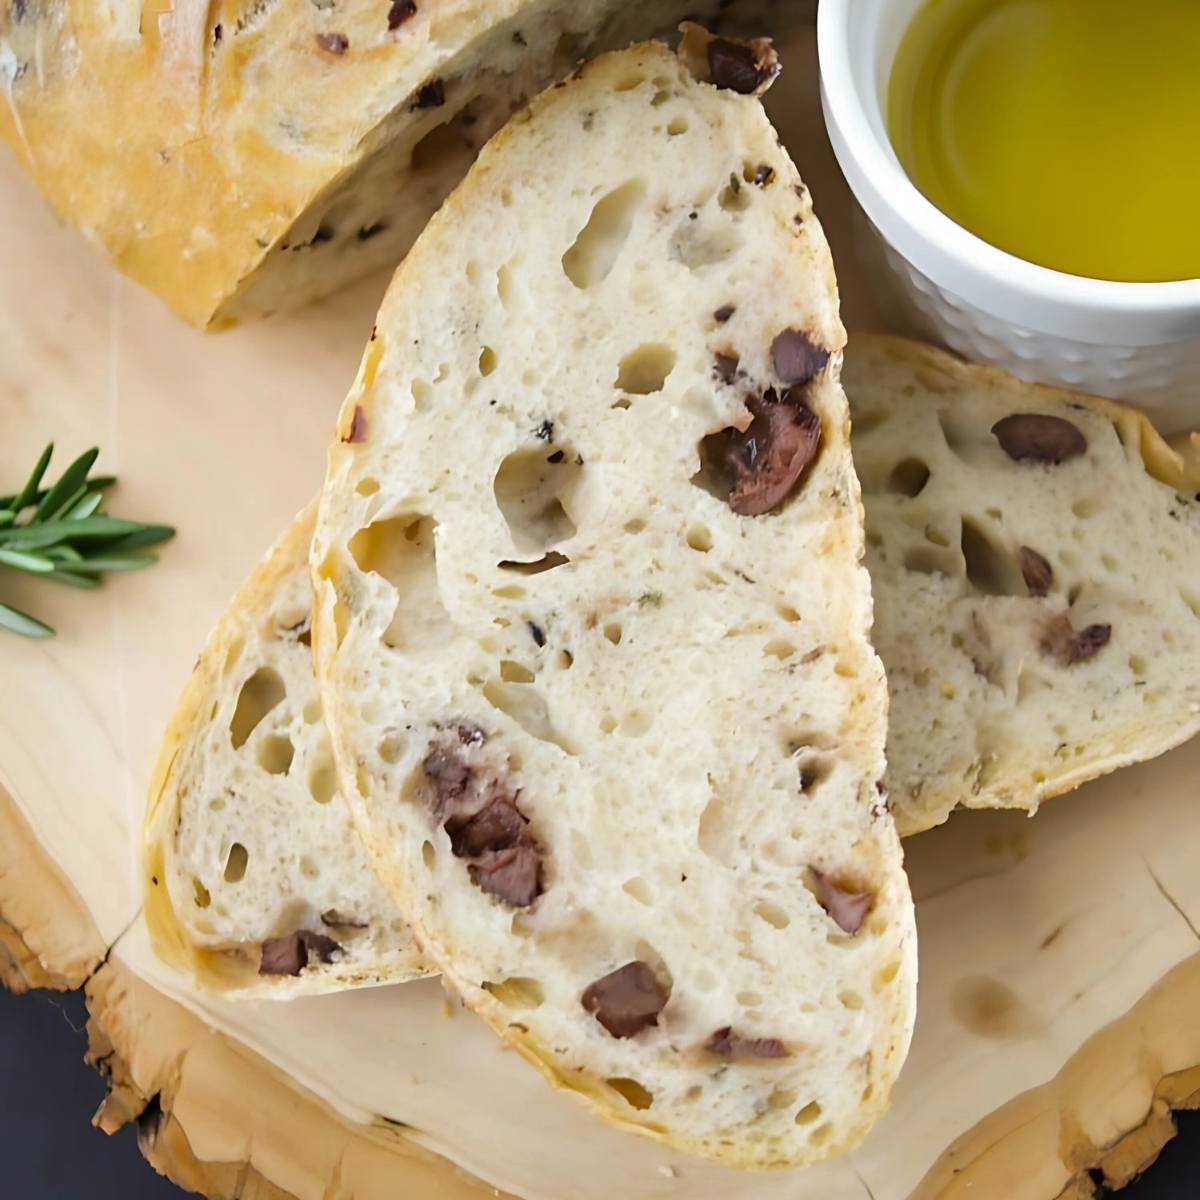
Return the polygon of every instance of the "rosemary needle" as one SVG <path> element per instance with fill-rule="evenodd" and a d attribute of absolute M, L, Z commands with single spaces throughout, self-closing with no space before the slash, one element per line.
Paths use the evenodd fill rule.
<path fill-rule="evenodd" d="M 157 562 L 157 555 L 140 552 L 174 536 L 172 527 L 146 524 L 112 517 L 103 512 L 103 492 L 117 481 L 113 476 L 90 476 L 99 452 L 95 447 L 76 458 L 53 484 L 42 486 L 53 452 L 53 443 L 44 449 L 19 492 L 0 497 L 0 566 L 84 590 L 99 587 L 102 574 L 140 570 Z M 31 638 L 53 637 L 55 631 L 42 621 L 0 601 L 0 630 Z"/>

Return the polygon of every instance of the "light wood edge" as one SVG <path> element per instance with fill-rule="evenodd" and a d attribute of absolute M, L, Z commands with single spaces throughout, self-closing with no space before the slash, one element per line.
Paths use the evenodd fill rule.
<path fill-rule="evenodd" d="M 108 947 L 78 892 L 42 849 L 36 837 L 10 794 L 0 785 L 0 984 L 18 994 L 35 988 L 65 991 L 79 988 L 104 960 Z"/>
<path fill-rule="evenodd" d="M 1091 1037 L 1048 1082 L 1013 1098 L 952 1143 L 914 1191 L 909 1200 L 1092 1200 L 1102 1187 L 1119 1190 L 1148 1168 L 1176 1132 L 1173 1111 L 1200 1108 L 1200 953 L 1175 966 L 1120 1018 Z"/>
<path fill-rule="evenodd" d="M 417 1200 L 479 1200 L 502 1195 L 415 1143 L 402 1128 L 383 1121 L 362 1125 L 346 1119 L 253 1051 L 205 1025 L 201 1019 L 139 978 L 115 954 L 87 983 L 89 1062 L 106 1077 L 110 1089 L 93 1122 L 107 1134 L 134 1123 L 141 1151 L 155 1169 L 181 1186 L 215 1200 L 395 1200 L 399 1194 Z"/>

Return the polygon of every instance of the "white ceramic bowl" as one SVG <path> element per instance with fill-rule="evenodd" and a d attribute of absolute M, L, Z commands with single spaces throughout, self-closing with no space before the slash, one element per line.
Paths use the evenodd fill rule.
<path fill-rule="evenodd" d="M 891 292 L 907 310 L 910 325 L 966 356 L 997 363 L 1025 378 L 1121 398 L 1142 406 L 1165 432 L 1174 432 L 1200 424 L 1200 280 L 1139 284 L 1100 281 L 1065 274 L 1023 261 L 991 245 L 964 229 L 927 200 L 909 179 L 891 147 L 884 116 L 889 72 L 902 35 L 921 0 L 820 0 L 818 34 L 823 108 L 833 148 L 871 230 L 860 242 L 873 264 L 890 275 Z"/>

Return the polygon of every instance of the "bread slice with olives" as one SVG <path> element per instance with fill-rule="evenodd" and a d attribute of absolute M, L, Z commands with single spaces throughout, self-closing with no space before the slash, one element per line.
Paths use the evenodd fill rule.
<path fill-rule="evenodd" d="M 300 515 L 234 599 L 200 657 L 171 719 L 156 770 L 144 826 L 145 914 L 155 949 L 206 988 L 248 997 L 283 998 L 405 980 L 426 972 L 408 926 L 371 872 L 340 794 L 314 674 L 309 638 L 311 595 L 307 558 L 316 505 Z"/>
<path fill-rule="evenodd" d="M 1027 384 L 996 368 L 971 365 L 933 348 L 897 339 L 855 336 L 847 351 L 844 377 L 854 420 L 853 447 L 867 510 L 867 560 L 875 595 L 875 642 L 887 670 L 891 695 L 887 781 L 901 833 L 915 833 L 945 820 L 954 807 L 1037 809 L 1041 802 L 1118 767 L 1158 755 L 1200 731 L 1200 484 L 1141 414 L 1113 402 Z"/>
<path fill-rule="evenodd" d="M 884 1110 L 910 1038 L 916 986 L 913 913 L 895 831 L 878 788 L 884 769 L 886 682 L 867 637 L 871 614 L 846 402 L 838 380 L 843 341 L 832 262 L 807 192 L 754 95 L 777 69 L 768 47 L 709 40 L 693 28 L 682 61 L 655 43 L 595 60 L 493 140 L 396 274 L 339 423 L 314 542 L 314 637 L 327 713 L 347 797 L 376 867 L 434 962 L 471 1007 L 544 1072 L 623 1126 L 741 1168 L 807 1164 L 854 1145 Z"/>

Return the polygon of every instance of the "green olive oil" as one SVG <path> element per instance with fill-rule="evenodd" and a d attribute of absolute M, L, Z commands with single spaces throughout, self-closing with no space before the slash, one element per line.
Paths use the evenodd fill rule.
<path fill-rule="evenodd" d="M 1076 275 L 1116 281 L 1150 282 L 1200 278 L 1200 0 L 925 0 L 904 35 L 890 76 L 887 112 L 890 136 L 900 161 L 918 188 L 951 218 L 990 243 L 1028 261 Z"/>

